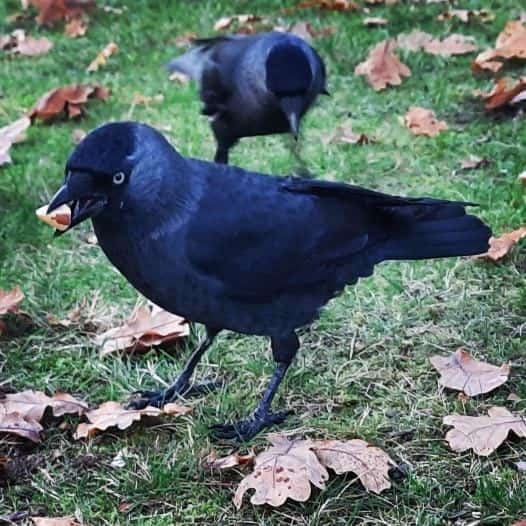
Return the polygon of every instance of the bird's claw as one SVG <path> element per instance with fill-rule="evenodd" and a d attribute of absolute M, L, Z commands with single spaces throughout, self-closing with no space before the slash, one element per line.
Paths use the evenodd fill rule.
<path fill-rule="evenodd" d="M 229 424 L 220 424 L 212 426 L 211 432 L 213 437 L 218 440 L 225 439 L 234 439 L 240 441 L 248 441 L 264 429 L 276 424 L 281 424 L 291 413 L 290 409 L 285 411 L 269 412 L 262 416 L 253 415 L 245 420 Z"/>

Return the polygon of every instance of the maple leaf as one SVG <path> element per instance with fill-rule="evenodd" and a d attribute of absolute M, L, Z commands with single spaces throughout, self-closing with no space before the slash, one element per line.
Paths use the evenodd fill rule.
<path fill-rule="evenodd" d="M 15 286 L 11 291 L 4 291 L 0 289 L 0 316 L 12 312 L 17 312 L 19 303 L 24 299 L 24 295 L 22 291 L 19 286 Z"/>
<path fill-rule="evenodd" d="M 81 18 L 72 18 L 66 25 L 64 29 L 65 34 L 72 38 L 77 38 L 85 35 L 87 31 L 88 27 L 86 21 Z"/>
<path fill-rule="evenodd" d="M 131 318 L 119 327 L 110 329 L 96 338 L 96 342 L 102 346 L 101 354 L 105 355 L 118 350 L 127 350 L 131 351 L 147 349 L 152 346 L 159 345 L 164 342 L 176 341 L 189 335 L 189 324 L 184 318 L 168 312 L 154 305 L 150 308 L 146 307 L 140 307 L 136 309 Z"/>
<path fill-rule="evenodd" d="M 410 107 L 404 118 L 405 123 L 414 135 L 425 135 L 431 137 L 438 135 L 441 131 L 449 129 L 447 125 L 444 121 L 439 121 L 432 110 L 419 107 Z"/>
<path fill-rule="evenodd" d="M 360 75 L 365 75 L 370 85 L 377 91 L 384 89 L 389 85 L 395 86 L 401 84 L 403 76 L 410 76 L 411 72 L 409 68 L 399 60 L 399 59 L 393 52 L 397 45 L 395 41 L 386 40 L 378 43 L 370 53 L 367 60 L 357 65 L 355 69 L 355 74 Z"/>
<path fill-rule="evenodd" d="M 474 95 L 481 97 L 485 102 L 485 108 L 488 110 L 493 110 L 501 108 L 508 105 L 512 105 L 524 100 L 526 100 L 526 77 L 521 77 L 515 84 L 513 80 L 506 78 L 501 78 L 496 81 L 491 91 L 487 93 L 476 91 Z"/>
<path fill-rule="evenodd" d="M 58 392 L 51 397 L 40 391 L 27 390 L 19 393 L 7 394 L 4 399 L 0 400 L 0 406 L 8 413 L 16 413 L 24 418 L 40 422 L 47 407 L 50 407 L 54 416 L 57 417 L 67 414 L 75 414 L 80 415 L 86 412 L 88 408 L 87 404 L 78 400 L 66 393 Z"/>
<path fill-rule="evenodd" d="M 489 392 L 493 390 L 507 381 L 510 371 L 510 365 L 504 364 L 499 367 L 474 359 L 467 350 L 460 348 L 448 357 L 439 356 L 437 355 L 430 357 L 430 362 L 441 374 L 439 381 L 441 385 L 448 388 L 462 391 L 470 397 Z"/>
<path fill-rule="evenodd" d="M 110 57 L 118 51 L 118 45 L 114 42 L 110 42 L 104 47 L 86 69 L 87 72 L 93 72 L 98 71 L 99 68 L 105 65 Z"/>
<path fill-rule="evenodd" d="M 65 231 L 69 227 L 71 220 L 71 210 L 69 206 L 64 204 L 54 210 L 49 214 L 47 214 L 48 205 L 45 205 L 36 210 L 36 215 L 40 220 L 56 229 L 60 231 Z"/>
<path fill-rule="evenodd" d="M 106 100 L 109 96 L 109 91 L 99 85 L 87 85 L 77 84 L 62 87 L 51 90 L 43 95 L 37 102 L 35 106 L 28 115 L 31 120 L 40 119 L 44 121 L 48 121 L 54 119 L 64 111 L 69 119 L 82 115 L 84 111 L 84 104 L 90 99 L 95 99 Z"/>
<path fill-rule="evenodd" d="M 479 255 L 473 256 L 473 259 L 488 259 L 496 262 L 505 257 L 510 251 L 516 243 L 526 236 L 526 226 L 525 226 L 497 237 L 491 237 L 489 241 L 489 248 L 487 252 Z"/>
<path fill-rule="evenodd" d="M 168 404 L 162 409 L 150 406 L 137 410 L 127 409 L 117 402 L 109 401 L 102 404 L 97 408 L 84 413 L 90 423 L 80 423 L 74 434 L 75 439 L 90 437 L 101 431 L 108 429 L 110 427 L 116 427 L 121 430 L 128 428 L 136 421 L 140 420 L 144 416 L 159 416 L 164 414 L 176 416 L 185 414 L 191 411 L 191 407 L 183 406 L 176 404 Z"/>
<path fill-rule="evenodd" d="M 28 117 L 23 117 L 6 126 L 0 128 L 0 166 L 12 162 L 9 152 L 10 149 L 13 144 L 23 141 L 26 137 L 26 129 L 30 126 L 31 122 Z"/>
<path fill-rule="evenodd" d="M 446 439 L 453 450 L 457 452 L 461 452 L 471 449 L 478 455 L 487 456 L 497 449 L 507 437 L 511 430 L 518 436 L 526 438 L 526 423 L 523 417 L 513 414 L 503 407 L 493 406 L 488 411 L 488 415 L 474 417 L 455 414 L 443 417 L 443 423 L 454 427 L 446 433 Z"/>
<path fill-rule="evenodd" d="M 34 442 L 40 442 L 40 434 L 43 430 L 43 428 L 37 421 L 23 418 L 19 413 L 7 411 L 4 406 L 0 405 L 0 433 L 13 434 L 30 440 Z"/>
<path fill-rule="evenodd" d="M 453 34 L 443 40 L 433 39 L 425 44 L 424 44 L 423 49 L 428 53 L 435 55 L 439 55 L 444 57 L 448 57 L 454 55 L 461 55 L 475 51 L 479 48 L 474 42 L 474 38 L 465 35 Z"/>
<path fill-rule="evenodd" d="M 32 517 L 31 519 L 35 526 L 82 526 L 74 517 L 70 516 L 65 516 L 63 517 Z"/>
<path fill-rule="evenodd" d="M 223 470 L 230 469 L 237 466 L 243 465 L 252 464 L 256 456 L 254 451 L 252 448 L 248 453 L 243 455 L 238 452 L 233 453 L 224 457 L 218 457 L 216 452 L 214 450 L 206 456 L 201 462 L 201 466 L 206 469 L 214 469 Z"/>
<path fill-rule="evenodd" d="M 26 0 L 24 8 L 30 5 L 36 7 L 39 12 L 36 20 L 39 25 L 52 25 L 56 22 L 61 20 L 74 18 L 82 15 L 96 6 L 96 0 Z"/>

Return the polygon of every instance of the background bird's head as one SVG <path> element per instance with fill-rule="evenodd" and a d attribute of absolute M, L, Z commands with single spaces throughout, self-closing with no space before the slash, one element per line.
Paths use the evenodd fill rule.
<path fill-rule="evenodd" d="M 106 213 L 118 213 L 130 207 L 139 199 L 147 202 L 160 187 L 163 171 L 154 169 L 162 162 L 164 152 L 169 151 L 171 156 L 178 155 L 160 133 L 148 126 L 137 122 L 117 122 L 103 125 L 87 135 L 71 154 L 66 164 L 64 184 L 53 197 L 48 207 L 48 214 L 65 203 L 71 207 L 71 221 L 67 230 L 89 218 L 93 218 Z"/>
<path fill-rule="evenodd" d="M 269 52 L 266 62 L 266 88 L 276 96 L 282 109 L 288 120 L 291 132 L 296 139 L 299 131 L 299 119 L 303 113 L 306 106 L 305 99 L 313 81 L 313 74 L 309 60 L 304 49 L 295 43 L 286 40 L 274 45 Z"/>

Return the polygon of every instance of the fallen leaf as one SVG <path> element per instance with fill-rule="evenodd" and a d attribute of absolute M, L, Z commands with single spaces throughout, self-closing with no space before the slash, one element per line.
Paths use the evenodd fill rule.
<path fill-rule="evenodd" d="M 43 427 L 37 422 L 33 420 L 25 419 L 18 413 L 8 412 L 6 410 L 1 404 L 0 406 L 0 433 L 13 434 L 30 440 L 34 442 L 40 442 L 40 434 L 43 430 Z"/>
<path fill-rule="evenodd" d="M 10 149 L 13 144 L 23 141 L 26 137 L 26 129 L 30 126 L 31 122 L 28 117 L 23 117 L 6 126 L 0 128 L 0 166 L 12 162 L 9 152 Z"/>
<path fill-rule="evenodd" d="M 393 5 L 397 3 L 398 3 L 399 0 L 366 0 L 366 3 L 370 5 Z"/>
<path fill-rule="evenodd" d="M 0 37 L 0 48 L 11 54 L 18 54 L 26 56 L 35 56 L 48 53 L 53 48 L 53 44 L 47 37 L 36 38 L 26 35 L 26 32 L 22 29 L 16 29 L 11 34 Z"/>
<path fill-rule="evenodd" d="M 519 181 L 524 185 L 526 185 L 526 171 L 524 171 L 517 177 L 518 181 Z"/>
<path fill-rule="evenodd" d="M 116 427 L 121 430 L 128 428 L 136 421 L 140 420 L 144 416 L 159 416 L 166 414 L 176 416 L 188 413 L 192 408 L 185 406 L 181 406 L 177 404 L 168 404 L 162 409 L 151 406 L 138 410 L 127 409 L 117 402 L 111 401 L 102 403 L 98 408 L 84 413 L 90 423 L 80 423 L 74 434 L 75 439 L 90 437 L 111 427 Z"/>
<path fill-rule="evenodd" d="M 254 461 L 254 471 L 243 479 L 237 488 L 234 498 L 234 503 L 237 509 L 241 507 L 243 497 L 247 490 L 256 489 L 250 500 L 253 505 L 269 504 L 274 507 L 281 506 L 288 498 L 301 502 L 307 501 L 311 493 L 311 483 L 320 489 L 325 489 L 325 482 L 329 477 L 328 472 L 311 449 L 313 443 L 308 440 L 299 440 L 291 441 L 283 436 L 270 435 L 269 440 L 273 446 L 258 455 Z"/>
<path fill-rule="evenodd" d="M 49 214 L 47 214 L 48 205 L 45 205 L 36 210 L 36 215 L 40 220 L 56 229 L 60 231 L 65 231 L 69 226 L 71 222 L 71 210 L 68 205 L 64 204 L 54 210 Z"/>
<path fill-rule="evenodd" d="M 301 9 L 306 8 L 315 8 L 327 10 L 344 11 L 358 11 L 362 8 L 355 2 L 351 0 L 306 0 L 299 3 L 296 7 Z"/>
<path fill-rule="evenodd" d="M 397 35 L 396 43 L 396 47 L 409 51 L 413 52 L 418 51 L 422 49 L 430 42 L 434 39 L 432 35 L 418 30 L 415 30 L 410 33 Z"/>
<path fill-rule="evenodd" d="M 65 27 L 65 34 L 72 38 L 77 38 L 85 35 L 87 31 L 88 26 L 85 20 L 81 18 L 74 18 L 68 22 Z"/>
<path fill-rule="evenodd" d="M 364 26 L 368 27 L 372 27 L 383 26 L 387 24 L 388 20 L 384 18 L 380 17 L 365 17 L 362 22 Z"/>
<path fill-rule="evenodd" d="M 521 400 L 521 398 L 515 393 L 510 393 L 506 399 L 508 401 L 516 402 Z"/>
<path fill-rule="evenodd" d="M 497 38 L 495 48 L 490 49 L 483 52 L 478 55 L 472 65 L 473 71 L 477 72 L 490 71 L 495 73 L 501 69 L 505 61 L 512 59 L 526 59 L 526 26 L 519 20 L 515 21 L 509 21 Z"/>
<path fill-rule="evenodd" d="M 24 299 L 24 295 L 22 291 L 19 286 L 15 286 L 11 291 L 4 291 L 0 289 L 0 316 L 12 312 L 17 312 L 19 303 Z"/>
<path fill-rule="evenodd" d="M 339 126 L 336 129 L 324 142 L 327 143 L 338 142 L 336 143 L 353 144 L 362 145 L 371 142 L 369 138 L 366 134 L 362 133 L 357 133 L 353 131 L 352 126 L 352 120 L 347 120 Z"/>
<path fill-rule="evenodd" d="M 106 100 L 109 96 L 109 91 L 103 87 L 98 85 L 86 85 L 78 84 L 61 87 L 54 89 L 46 93 L 37 101 L 36 105 L 30 112 L 28 116 L 31 120 L 40 119 L 44 121 L 48 121 L 58 116 L 64 111 L 70 119 L 82 115 L 84 111 L 84 104 L 90 99 L 95 99 Z"/>
<path fill-rule="evenodd" d="M 517 522 L 515 522 L 510 526 L 526 526 L 526 519 L 524 519 Z"/>
<path fill-rule="evenodd" d="M 181 72 L 175 71 L 170 74 L 169 79 L 170 80 L 175 82 L 178 84 L 182 85 L 186 85 L 190 82 L 190 77 Z"/>
<path fill-rule="evenodd" d="M 460 165 L 461 169 L 466 171 L 478 169 L 482 167 L 488 166 L 490 164 L 490 160 L 487 158 L 482 158 L 474 155 L 470 155 L 469 157 L 460 161 Z"/>
<path fill-rule="evenodd" d="M 72 516 L 67 516 L 63 517 L 57 517 L 53 518 L 49 517 L 32 517 L 31 521 L 32 520 L 35 526 L 83 526 Z"/>
<path fill-rule="evenodd" d="M 475 51 L 479 48 L 474 42 L 473 37 L 465 36 L 466 35 L 453 34 L 444 39 L 445 40 L 434 39 L 425 44 L 423 48 L 426 52 L 435 55 L 439 55 L 443 57 L 448 57 L 454 55 L 461 55 Z"/>
<path fill-rule="evenodd" d="M 494 407 L 488 409 L 488 416 L 482 416 L 474 417 L 455 414 L 444 417 L 443 423 L 454 427 L 446 433 L 446 439 L 453 450 L 457 452 L 461 452 L 471 449 L 478 455 L 487 456 L 497 449 L 507 437 L 511 430 L 518 436 L 526 438 L 526 423 L 523 417 L 513 414 L 503 407 Z"/>
<path fill-rule="evenodd" d="M 404 120 L 406 125 L 414 135 L 425 135 L 431 137 L 438 135 L 441 131 L 449 129 L 447 125 L 444 121 L 439 121 L 432 110 L 419 107 L 411 107 L 405 115 Z"/>
<path fill-rule="evenodd" d="M 118 47 L 115 42 L 111 42 L 105 46 L 88 66 L 86 69 L 87 72 L 95 72 L 101 67 L 105 65 L 110 57 L 118 51 Z"/>
<path fill-rule="evenodd" d="M 156 306 L 151 307 L 138 307 L 130 319 L 121 326 L 110 329 L 96 338 L 96 342 L 102 346 L 101 354 L 105 355 L 118 350 L 127 350 L 131 351 L 142 350 L 165 342 L 176 341 L 189 335 L 189 324 L 184 318 L 168 312 Z"/>
<path fill-rule="evenodd" d="M 496 81 L 493 88 L 490 92 L 486 93 L 477 90 L 474 95 L 481 97 L 485 102 L 485 108 L 488 110 L 494 110 L 509 105 L 515 104 L 526 99 L 526 77 L 521 77 L 515 84 L 512 79 L 506 78 L 501 78 Z"/>
<path fill-rule="evenodd" d="M 26 6 L 33 5 L 39 12 L 36 19 L 38 24 L 43 25 L 52 25 L 58 21 L 79 17 L 96 6 L 96 0 L 27 0 Z"/>
<path fill-rule="evenodd" d="M 393 52 L 397 45 L 395 41 L 386 40 L 378 43 L 370 53 L 367 60 L 357 65 L 355 69 L 355 74 L 360 75 L 366 75 L 369 83 L 376 91 L 384 89 L 389 85 L 397 86 L 401 84 L 403 76 L 410 76 L 411 72 L 409 68 L 399 60 L 399 59 Z"/>
<path fill-rule="evenodd" d="M 238 14 L 240 15 L 224 16 L 215 21 L 214 28 L 217 31 L 223 31 L 231 28 L 235 24 L 236 28 L 235 32 L 240 33 L 248 34 L 256 32 L 255 24 L 266 22 L 262 17 L 252 14 Z"/>
<path fill-rule="evenodd" d="M 506 382 L 510 373 L 510 368 L 509 364 L 504 364 L 499 367 L 474 359 L 467 350 L 460 348 L 448 357 L 439 356 L 437 355 L 430 357 L 431 364 L 440 372 L 441 376 L 439 380 L 440 385 L 448 388 L 462 391 L 467 395 L 471 397 L 481 394 L 490 392 Z"/>
<path fill-rule="evenodd" d="M 0 406 L 8 413 L 17 413 L 23 418 L 40 422 L 47 407 L 50 407 L 54 416 L 57 417 L 67 414 L 73 414 L 82 415 L 87 411 L 88 405 L 84 402 L 78 400 L 66 393 L 58 392 L 51 397 L 40 391 L 27 390 L 19 393 L 6 394 L 4 399 L 0 399 Z"/>
<path fill-rule="evenodd" d="M 526 461 L 520 461 L 515 463 L 516 466 L 518 471 L 522 472 L 526 472 Z"/>
<path fill-rule="evenodd" d="M 372 446 L 360 439 L 346 440 L 318 440 L 313 442 L 313 450 L 322 464 L 331 469 L 337 474 L 352 472 L 356 474 L 364 487 L 368 490 L 378 494 L 391 486 L 388 475 L 389 468 L 395 465 L 389 455 L 377 447 Z"/>
<path fill-rule="evenodd" d="M 334 33 L 336 30 L 334 27 L 330 26 L 317 30 L 308 22 L 297 22 L 288 29 L 284 31 L 294 34 L 307 41 L 311 40 L 313 38 L 324 36 L 328 36 Z M 280 30 L 280 28 L 274 28 L 274 30 Z"/>
<path fill-rule="evenodd" d="M 198 38 L 196 33 L 192 32 L 186 32 L 174 38 L 172 41 L 176 46 L 183 47 L 189 46 Z"/>
<path fill-rule="evenodd" d="M 475 259 L 488 259 L 496 262 L 505 257 L 517 242 L 526 236 L 526 226 L 525 226 L 511 232 L 504 234 L 497 238 L 491 237 L 489 241 L 489 250 L 485 253 L 471 257 Z"/>
<path fill-rule="evenodd" d="M 486 9 L 475 10 L 459 9 L 451 9 L 438 15 L 437 19 L 440 21 L 449 21 L 455 19 L 455 18 L 459 20 L 464 23 L 469 23 L 473 19 L 478 18 L 481 22 L 485 23 L 491 21 L 495 18 L 495 15 Z"/>
<path fill-rule="evenodd" d="M 87 133 L 86 131 L 80 128 L 75 128 L 72 132 L 71 136 L 74 143 L 74 144 L 78 144 L 86 137 Z"/>
<path fill-rule="evenodd" d="M 237 466 L 243 465 L 252 464 L 256 456 L 254 451 L 252 448 L 248 453 L 243 455 L 238 452 L 233 453 L 224 457 L 218 457 L 216 452 L 214 450 L 206 456 L 201 462 L 201 466 L 206 469 L 216 469 L 221 470 L 230 469 Z"/>

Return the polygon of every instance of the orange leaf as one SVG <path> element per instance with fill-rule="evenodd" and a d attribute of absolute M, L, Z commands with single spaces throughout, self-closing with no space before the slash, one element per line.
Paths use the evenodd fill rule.
<path fill-rule="evenodd" d="M 65 27 L 65 34 L 71 38 L 75 38 L 83 36 L 86 34 L 88 27 L 86 22 L 81 18 L 74 18 L 68 22 Z"/>
<path fill-rule="evenodd" d="M 47 214 L 48 205 L 45 205 L 36 210 L 36 214 L 39 219 L 47 224 L 60 231 L 64 231 L 68 228 L 71 221 L 71 210 L 69 206 L 64 204 L 50 213 L 51 214 Z"/>
<path fill-rule="evenodd" d="M 88 66 L 86 70 L 88 72 L 95 72 L 101 67 L 105 65 L 110 57 L 118 51 L 118 47 L 115 42 L 111 42 L 105 46 Z"/>
<path fill-rule="evenodd" d="M 201 463 L 202 467 L 206 469 L 214 469 L 223 470 L 230 469 L 237 466 L 243 465 L 252 464 L 256 455 L 252 448 L 247 454 L 243 455 L 238 452 L 236 452 L 224 457 L 218 457 L 216 453 L 213 451 L 204 458 Z"/>
<path fill-rule="evenodd" d="M 501 78 L 496 81 L 492 90 L 488 94 L 478 91 L 474 94 L 484 99 L 486 109 L 491 110 L 497 109 L 507 105 L 511 105 L 526 99 L 526 77 L 521 77 L 516 83 L 512 84 L 513 80 L 506 78 Z"/>
<path fill-rule="evenodd" d="M 4 291 L 0 289 L 0 316 L 6 314 L 10 312 L 16 312 L 19 304 L 23 300 L 24 296 L 22 291 L 19 286 L 15 286 L 11 291 Z"/>
<path fill-rule="evenodd" d="M 487 252 L 473 257 L 476 259 L 482 258 L 494 261 L 498 261 L 507 255 L 516 243 L 523 238 L 526 237 L 526 226 L 525 226 L 496 238 L 492 236 L 489 241 L 490 248 Z"/>
<path fill-rule="evenodd" d="M 52 25 L 56 22 L 61 20 L 74 18 L 82 15 L 89 10 L 94 8 L 96 4 L 96 0 L 26 0 L 26 4 L 35 6 L 39 12 L 37 19 L 37 23 L 41 25 Z"/>
<path fill-rule="evenodd" d="M 418 135 L 426 135 L 430 137 L 433 137 L 437 135 L 442 131 L 448 129 L 447 123 L 437 120 L 434 111 L 419 107 L 411 107 L 406 114 L 404 118 L 406 126 L 410 129 L 413 134 Z"/>

